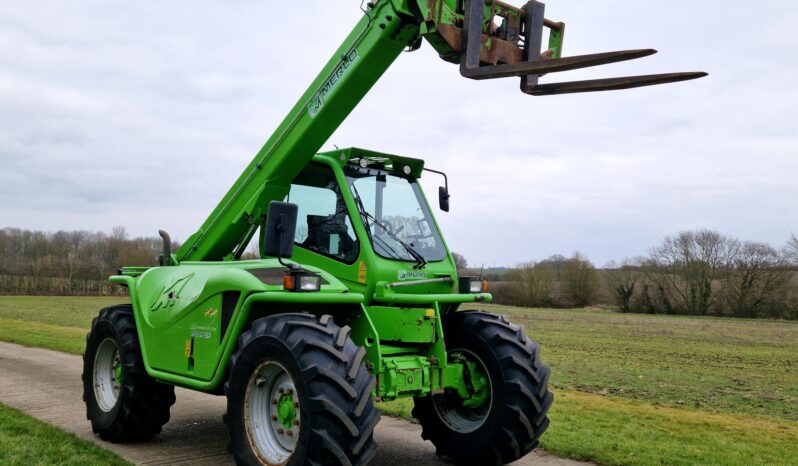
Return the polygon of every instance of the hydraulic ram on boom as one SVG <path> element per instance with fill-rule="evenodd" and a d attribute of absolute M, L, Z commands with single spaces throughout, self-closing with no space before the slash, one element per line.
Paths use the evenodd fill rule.
<path fill-rule="evenodd" d="M 543 18 L 543 3 L 532 1 L 520 9 L 499 1 L 471 0 L 382 0 L 369 3 L 362 18 L 297 103 L 197 232 L 188 238 L 173 258 L 166 258 L 167 263 L 173 262 L 231 259 L 240 255 L 258 227 L 262 225 L 270 201 L 283 199 L 289 190 L 290 184 L 405 48 L 419 48 L 422 38 L 427 40 L 444 60 L 460 64 L 461 75 L 473 79 L 488 79 L 513 76 L 521 77 L 521 91 L 533 95 L 542 95 L 622 89 L 703 77 L 706 73 L 678 73 L 539 85 L 538 78 L 545 74 L 639 58 L 656 52 L 650 49 L 623 51 L 561 58 L 565 25 Z M 550 29 L 548 44 L 543 47 L 543 30 Z"/>

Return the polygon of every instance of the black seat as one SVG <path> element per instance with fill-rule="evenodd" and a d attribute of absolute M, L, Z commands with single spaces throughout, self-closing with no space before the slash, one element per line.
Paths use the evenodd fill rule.
<path fill-rule="evenodd" d="M 353 249 L 354 241 L 349 235 L 344 217 L 338 216 L 307 215 L 307 221 L 308 231 L 307 238 L 302 242 L 302 246 L 326 255 L 330 255 L 343 258 Z M 333 253 L 330 251 L 331 239 L 334 234 L 338 237 L 338 250 Z"/>

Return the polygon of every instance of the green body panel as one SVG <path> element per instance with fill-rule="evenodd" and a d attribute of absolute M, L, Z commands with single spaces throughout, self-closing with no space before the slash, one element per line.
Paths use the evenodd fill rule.
<path fill-rule="evenodd" d="M 281 285 L 265 284 L 249 271 L 276 270 L 278 279 L 284 268 L 274 258 L 255 261 L 184 263 L 178 266 L 153 268 L 141 273 L 135 270 L 132 275 L 113 276 L 110 281 L 128 286 L 147 373 L 154 377 L 174 384 L 204 391 L 217 391 L 223 382 L 229 358 L 241 333 L 251 321 L 253 309 L 281 305 L 295 307 L 294 312 L 301 312 L 302 306 L 321 305 L 337 305 L 361 309 L 362 295 L 350 292 L 332 275 L 312 267 L 305 268 L 320 274 L 326 283 L 318 293 L 292 293 L 283 290 Z M 223 326 L 225 311 L 222 305 L 223 293 L 239 294 L 228 310 L 229 316 L 227 327 Z"/>
<path fill-rule="evenodd" d="M 427 309 L 402 308 L 375 306 L 370 306 L 369 315 L 375 327 L 379 329 L 380 340 L 384 342 L 398 342 L 431 344 L 435 342 L 436 332 L 434 309 L 430 309 L 432 315 L 428 315 Z"/>

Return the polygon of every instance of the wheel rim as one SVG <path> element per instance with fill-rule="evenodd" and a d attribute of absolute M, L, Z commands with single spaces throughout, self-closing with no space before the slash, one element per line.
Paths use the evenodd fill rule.
<path fill-rule="evenodd" d="M 118 401 L 122 376 L 122 365 L 121 360 L 116 342 L 111 338 L 106 338 L 98 346 L 94 361 L 93 376 L 95 398 L 100 408 L 106 412 L 110 412 L 116 405 Z"/>
<path fill-rule="evenodd" d="M 300 404 L 294 381 L 283 365 L 275 361 L 265 361 L 258 366 L 251 376 L 247 386 L 245 398 L 245 424 L 249 443 L 262 461 L 270 465 L 281 465 L 286 463 L 292 456 L 297 444 L 300 430 Z"/>
<path fill-rule="evenodd" d="M 433 397 L 433 406 L 440 419 L 451 429 L 460 433 L 471 433 L 480 428 L 486 421 L 490 413 L 493 401 L 493 387 L 486 366 L 476 354 L 466 349 L 458 349 L 450 352 L 450 357 L 455 360 L 460 359 L 467 363 L 468 368 L 481 374 L 474 375 L 484 377 L 487 385 L 487 399 L 478 406 L 469 406 L 455 393 L 445 393 Z"/>

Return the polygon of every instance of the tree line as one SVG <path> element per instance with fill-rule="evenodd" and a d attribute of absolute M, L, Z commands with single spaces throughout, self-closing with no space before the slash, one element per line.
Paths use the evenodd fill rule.
<path fill-rule="evenodd" d="M 161 249 L 160 238 L 130 238 L 123 227 L 115 227 L 110 233 L 82 231 L 59 231 L 54 233 L 10 228 L 0 229 L 0 294 L 96 295 L 117 294 L 125 292 L 119 287 L 108 283 L 107 278 L 121 266 L 155 266 Z"/>
<path fill-rule="evenodd" d="M 496 302 L 519 306 L 565 308 L 615 304 L 622 312 L 707 316 L 728 316 L 750 318 L 766 317 L 771 318 L 798 319 L 798 237 L 792 235 L 784 247 L 777 249 L 767 243 L 742 241 L 712 230 L 684 231 L 667 237 L 646 256 L 609 264 L 599 271 L 584 254 L 578 252 L 569 257 L 557 255 L 541 261 L 520 264 L 506 273 L 500 282 L 493 284 L 492 290 Z"/>
<path fill-rule="evenodd" d="M 530 307 L 568 308 L 604 305 L 616 306 L 623 312 L 727 316 L 754 318 L 760 317 L 798 319 L 798 237 L 793 234 L 780 250 L 762 242 L 747 242 L 710 230 L 684 231 L 667 237 L 644 256 L 608 264 L 600 270 L 584 255 L 578 252 L 569 256 L 555 255 L 544 260 L 524 263 L 509 269 L 469 270 L 465 257 L 453 252 L 459 270 L 472 275 L 483 273 L 491 280 L 491 290 L 497 303 Z M 41 232 L 12 228 L 0 229 L 0 294 L 100 295 L 125 293 L 123 289 L 106 281 L 121 266 L 156 266 L 161 249 L 161 239 L 153 237 L 130 238 L 123 227 L 115 227 L 110 233 L 82 231 Z M 257 256 L 250 251 L 248 259 Z"/>

